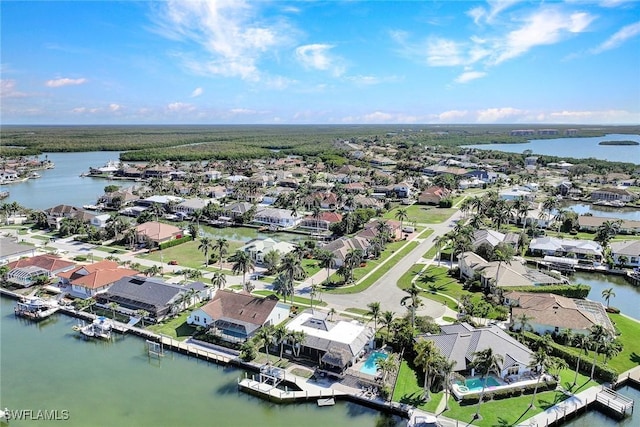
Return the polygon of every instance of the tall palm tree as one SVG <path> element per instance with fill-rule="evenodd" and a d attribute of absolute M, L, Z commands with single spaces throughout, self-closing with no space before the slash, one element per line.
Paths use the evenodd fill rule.
<path fill-rule="evenodd" d="M 454 360 L 450 360 L 444 359 L 440 366 L 440 375 L 442 375 L 444 384 L 445 400 L 445 410 L 449 410 L 449 405 L 448 401 L 449 395 L 449 388 L 451 375 L 454 371 L 457 362 Z"/>
<path fill-rule="evenodd" d="M 272 286 L 275 293 L 283 297 L 283 302 L 287 303 L 286 302 L 288 296 L 291 296 L 291 300 L 293 301 L 292 287 L 290 287 L 288 279 L 284 273 L 280 273 L 273 282 Z"/>
<path fill-rule="evenodd" d="M 380 302 L 372 302 L 367 305 L 368 310 L 367 315 L 371 317 L 374 321 L 374 335 L 376 331 L 377 333 L 377 322 L 380 317 L 381 313 L 381 309 Z"/>
<path fill-rule="evenodd" d="M 380 358 L 376 359 L 376 366 L 381 372 L 381 382 L 385 383 L 389 374 L 394 373 L 398 365 L 398 358 L 396 354 L 391 354 L 385 358 Z"/>
<path fill-rule="evenodd" d="M 237 250 L 233 256 L 229 259 L 233 262 L 232 270 L 234 274 L 238 274 L 242 273 L 243 277 L 243 287 L 247 286 L 246 285 L 246 274 L 251 271 L 255 268 L 255 263 L 249 254 L 241 250 Z"/>
<path fill-rule="evenodd" d="M 546 212 L 547 214 L 547 224 L 549 224 L 551 219 L 551 215 L 552 211 L 558 208 L 559 204 L 559 203 L 558 199 L 554 196 L 548 196 L 543 202 L 542 206 L 542 210 Z"/>
<path fill-rule="evenodd" d="M 598 324 L 594 324 L 590 329 L 589 341 L 594 351 L 594 357 L 590 377 L 592 379 L 594 378 L 595 368 L 598 355 L 605 341 L 606 341 L 610 338 L 608 333 L 602 325 Z"/>
<path fill-rule="evenodd" d="M 118 309 L 119 305 L 115 302 L 110 302 L 106 305 L 112 310 L 112 317 L 115 321 L 116 317 L 116 310 Z"/>
<path fill-rule="evenodd" d="M 229 245 L 228 241 L 224 238 L 220 238 L 220 239 L 215 240 L 213 248 L 218 251 L 219 259 L 219 267 L 220 271 L 222 269 L 222 265 L 223 257 L 227 252 Z"/>
<path fill-rule="evenodd" d="M 142 328 L 146 327 L 145 326 L 144 321 L 145 317 L 149 316 L 149 312 L 145 310 L 141 309 L 137 310 L 136 311 L 136 317 L 137 315 L 140 319 Z"/>
<path fill-rule="evenodd" d="M 515 249 L 509 244 L 499 244 L 496 248 L 494 252 L 494 256 L 496 261 L 498 261 L 498 267 L 496 273 L 495 283 L 496 287 L 499 285 L 500 274 L 500 270 L 503 263 L 510 265 L 513 258 L 515 254 Z"/>
<path fill-rule="evenodd" d="M 333 254 L 329 251 L 324 249 L 319 249 L 321 250 L 316 251 L 315 257 L 319 262 L 319 266 L 326 269 L 326 275 L 327 275 L 326 279 L 327 283 L 329 279 L 330 270 L 334 265 L 334 258 Z"/>
<path fill-rule="evenodd" d="M 289 290 L 291 295 L 293 295 L 294 287 L 294 280 L 300 277 L 303 277 L 305 273 L 302 264 L 301 259 L 292 253 L 287 253 L 284 257 L 279 266 L 278 271 L 283 274 L 286 281 L 286 285 Z"/>
<path fill-rule="evenodd" d="M 386 330 L 386 336 L 383 345 L 389 340 L 390 333 L 391 329 L 391 326 L 394 320 L 394 317 L 395 313 L 389 310 L 383 312 L 380 319 L 382 324 L 385 326 Z"/>
<path fill-rule="evenodd" d="M 535 399 L 540 381 L 545 371 L 549 369 L 550 360 L 549 356 L 546 352 L 540 349 L 534 354 L 528 368 L 533 368 L 538 370 L 538 376 L 531 401 L 528 408 L 533 408 L 534 406 Z"/>
<path fill-rule="evenodd" d="M 402 230 L 404 229 L 403 224 L 403 223 L 408 217 L 407 209 L 405 208 L 400 208 L 395 212 L 394 217 L 400 221 L 401 223 L 400 229 Z"/>
<path fill-rule="evenodd" d="M 434 244 L 437 249 L 438 266 L 440 266 L 441 262 L 441 252 L 442 248 L 446 246 L 450 241 L 450 236 L 447 234 L 443 234 L 445 235 L 439 236 L 434 240 Z"/>
<path fill-rule="evenodd" d="M 328 315 L 331 322 L 333 320 L 333 316 L 338 312 L 334 309 L 336 308 L 334 308 L 333 307 L 329 310 Z"/>
<path fill-rule="evenodd" d="M 517 316 L 516 320 L 520 325 L 520 334 L 523 335 L 527 327 L 531 325 L 530 324 L 529 321 L 533 319 L 525 313 L 523 313 L 518 316 Z"/>
<path fill-rule="evenodd" d="M 486 383 L 485 379 L 492 370 L 499 371 L 499 367 L 503 361 L 503 357 L 499 354 L 495 354 L 492 348 L 488 348 L 474 353 L 473 354 L 473 360 L 471 365 L 475 368 L 475 370 L 481 374 L 482 385 L 483 384 L 474 419 L 479 418 L 479 412 L 486 388 Z"/>
<path fill-rule="evenodd" d="M 419 298 L 420 290 L 415 283 L 412 283 L 411 287 L 404 291 L 409 294 L 402 298 L 400 302 L 402 306 L 406 307 L 410 310 L 411 316 L 411 326 L 413 331 L 415 327 L 415 314 L 417 309 L 422 303 Z"/>
<path fill-rule="evenodd" d="M 279 358 L 282 359 L 283 351 L 284 344 L 287 338 L 289 333 L 284 324 L 280 324 L 273 329 L 273 338 L 276 343 L 280 346 L 280 354 Z"/>
<path fill-rule="evenodd" d="M 416 356 L 414 360 L 416 365 L 421 366 L 424 372 L 424 397 L 428 402 L 430 399 L 430 386 L 431 370 L 433 369 L 439 353 L 433 342 L 428 340 L 420 340 L 413 346 L 416 353 Z"/>
<path fill-rule="evenodd" d="M 219 271 L 213 273 L 211 280 L 211 284 L 218 289 L 222 289 L 225 287 L 226 283 L 226 275 L 223 273 Z"/>
<path fill-rule="evenodd" d="M 604 289 L 602 292 L 602 296 L 605 300 L 607 304 L 607 307 L 609 307 L 610 303 L 610 299 L 611 297 L 615 297 L 616 295 L 612 287 L 607 289 Z"/>
<path fill-rule="evenodd" d="M 214 245 L 213 240 L 209 237 L 206 236 L 201 238 L 200 243 L 197 249 L 203 252 L 205 257 L 205 267 L 208 267 L 209 261 L 209 251 L 213 249 Z"/>
<path fill-rule="evenodd" d="M 297 357 L 299 356 L 302 344 L 304 344 L 306 339 L 306 335 L 304 331 L 290 331 L 289 334 L 288 339 L 292 348 L 294 356 Z"/>
<path fill-rule="evenodd" d="M 585 355 L 589 344 L 589 339 L 587 335 L 582 334 L 578 334 L 575 339 L 576 345 L 580 350 L 580 351 L 576 358 L 577 361 L 576 366 L 575 374 L 573 382 L 572 387 L 576 385 L 579 372 L 579 368 L 580 364 L 581 356 L 584 352 Z"/>

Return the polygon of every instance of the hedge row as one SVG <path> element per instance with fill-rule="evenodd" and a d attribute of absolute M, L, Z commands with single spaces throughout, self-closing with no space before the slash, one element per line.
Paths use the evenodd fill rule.
<path fill-rule="evenodd" d="M 485 391 L 482 401 L 495 400 L 520 396 L 526 394 L 532 394 L 536 387 L 536 383 L 521 386 L 493 391 Z M 547 381 L 540 380 L 538 387 L 538 392 L 555 390 L 557 386 L 557 380 Z M 471 405 L 477 403 L 480 398 L 480 393 L 474 393 L 462 396 L 460 403 L 462 405 Z"/>
<path fill-rule="evenodd" d="M 575 369 L 578 356 L 580 359 L 580 363 L 579 372 L 585 375 L 590 376 L 593 363 L 593 358 L 586 355 L 582 354 L 577 350 L 563 346 L 552 341 L 550 344 L 552 355 L 564 359 L 569 365 L 570 369 Z M 596 378 L 606 382 L 616 382 L 618 377 L 618 372 L 600 361 L 596 361 L 594 375 Z M 536 343 L 542 339 L 541 337 L 530 332 L 525 332 L 524 335 L 528 345 Z"/>
<path fill-rule="evenodd" d="M 588 285 L 581 285 L 554 285 L 532 286 L 522 286 L 510 287 L 505 291 L 514 291 L 536 293 L 550 293 L 572 298 L 586 298 L 592 288 Z"/>
<path fill-rule="evenodd" d="M 166 242 L 160 244 L 159 247 L 161 249 L 166 249 L 183 243 L 188 242 L 192 240 L 192 236 L 188 235 L 186 235 L 186 236 Z"/>

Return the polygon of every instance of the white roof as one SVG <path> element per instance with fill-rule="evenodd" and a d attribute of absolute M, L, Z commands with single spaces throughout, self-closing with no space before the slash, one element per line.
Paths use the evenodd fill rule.
<path fill-rule="evenodd" d="M 299 315 L 295 318 L 287 325 L 287 329 L 294 331 L 304 331 L 306 336 L 320 338 L 334 342 L 346 344 L 350 344 L 358 339 L 366 331 L 367 327 L 361 323 L 355 320 L 349 321 L 338 321 L 328 330 L 305 326 L 304 323 L 315 317 L 313 313 L 305 312 Z"/>

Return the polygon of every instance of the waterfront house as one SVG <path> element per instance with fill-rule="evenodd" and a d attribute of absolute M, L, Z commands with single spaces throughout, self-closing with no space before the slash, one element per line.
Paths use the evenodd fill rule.
<path fill-rule="evenodd" d="M 559 284 L 567 283 L 565 279 L 552 277 L 538 270 L 527 267 L 525 261 L 519 258 L 515 258 L 508 264 L 504 262 L 495 261 L 489 262 L 480 256 L 472 252 L 464 252 L 459 258 L 459 266 L 462 277 L 467 279 L 475 277 L 477 273 L 484 288 L 504 288 L 512 286 L 533 286 Z"/>
<path fill-rule="evenodd" d="M 577 259 L 590 259 L 600 263 L 603 255 L 603 250 L 601 245 L 595 241 L 572 239 L 562 239 L 555 237 L 545 236 L 547 237 L 536 238 L 531 240 L 529 247 L 531 254 L 535 256 L 542 256 L 546 255 L 560 257 L 573 257 Z"/>
<path fill-rule="evenodd" d="M 607 221 L 616 221 L 616 218 L 582 215 L 578 217 L 578 222 L 580 231 L 594 232 Z M 640 233 L 640 221 L 636 220 L 621 220 L 619 229 L 621 233 Z"/>
<path fill-rule="evenodd" d="M 264 256 L 271 251 L 276 251 L 280 253 L 281 257 L 295 250 L 295 245 L 288 242 L 278 242 L 270 238 L 264 239 L 255 239 L 250 241 L 245 245 L 238 249 L 239 250 L 247 253 L 255 261 L 260 264 L 264 262 Z"/>
<path fill-rule="evenodd" d="M 615 201 L 626 202 L 630 202 L 636 199 L 637 195 L 633 193 L 626 189 L 617 188 L 613 187 L 604 187 L 606 188 L 601 188 L 592 192 L 590 196 L 591 200 L 598 201 L 611 202 Z"/>
<path fill-rule="evenodd" d="M 223 212 L 225 213 L 226 217 L 236 220 L 240 218 L 248 212 L 249 212 L 254 205 L 250 203 L 246 202 L 237 202 L 227 206 L 227 207 L 223 208 Z"/>
<path fill-rule="evenodd" d="M 5 237 L 0 237 L 0 265 L 5 265 L 12 261 L 18 260 L 19 258 L 26 257 L 34 257 L 36 249 L 34 246 L 18 242 L 13 239 Z"/>
<path fill-rule="evenodd" d="M 366 325 L 356 320 L 345 321 L 341 320 L 335 322 L 328 318 L 326 313 L 307 310 L 297 316 L 286 325 L 288 331 L 302 331 L 305 335 L 305 340 L 300 349 L 300 357 L 306 358 L 316 364 L 319 362 L 321 369 L 338 374 L 342 374 L 346 368 L 351 366 L 373 345 L 374 331 Z"/>
<path fill-rule="evenodd" d="M 301 222 L 300 227 L 309 229 L 325 231 L 329 231 L 332 224 L 339 223 L 342 219 L 342 215 L 335 212 L 330 212 L 324 211 L 320 212 L 318 217 L 311 215 L 305 217 Z"/>
<path fill-rule="evenodd" d="M 535 199 L 535 195 L 531 191 L 519 188 L 517 186 L 507 190 L 503 190 L 499 192 L 499 198 L 503 200 L 510 201 L 514 201 L 519 199 L 523 199 L 527 201 L 532 201 Z"/>
<path fill-rule="evenodd" d="M 174 171 L 175 173 L 175 169 L 169 166 L 156 166 L 148 168 L 144 171 L 143 177 L 146 179 L 151 179 L 155 178 L 164 179 L 169 179 Z"/>
<path fill-rule="evenodd" d="M 43 210 L 47 217 L 47 221 L 49 228 L 56 230 L 60 228 L 60 224 L 64 218 L 73 218 L 82 213 L 82 209 L 72 206 L 62 204 Z"/>
<path fill-rule="evenodd" d="M 168 224 L 153 221 L 149 221 L 135 227 L 136 239 L 138 243 L 146 243 L 148 240 L 156 245 L 178 238 L 182 237 L 182 230 L 175 226 Z"/>
<path fill-rule="evenodd" d="M 448 361 L 455 361 L 454 371 L 472 377 L 476 375 L 475 371 L 472 367 L 473 358 L 475 353 L 491 348 L 495 354 L 500 355 L 502 360 L 498 364 L 498 372 L 494 373 L 501 378 L 510 375 L 521 375 L 530 371 L 529 366 L 533 357 L 532 351 L 523 344 L 517 341 L 496 325 L 491 325 L 487 327 L 475 328 L 467 323 L 449 325 L 441 325 L 441 334 L 426 334 L 418 336 L 415 340 L 424 340 L 431 341 Z"/>
<path fill-rule="evenodd" d="M 293 228 L 301 223 L 303 216 L 297 213 L 292 214 L 292 210 L 266 207 L 258 210 L 253 220 L 255 223 L 278 227 L 279 228 Z"/>
<path fill-rule="evenodd" d="M 615 265 L 621 264 L 620 263 L 621 256 L 626 258 L 624 265 L 627 267 L 635 268 L 640 267 L 640 240 L 634 240 L 632 241 L 612 242 L 610 245 L 612 257 Z"/>
<path fill-rule="evenodd" d="M 511 232 L 505 234 L 495 230 L 484 229 L 480 230 L 476 230 L 473 235 L 472 244 L 474 250 L 483 245 L 488 245 L 494 248 L 501 243 L 506 243 L 517 249 L 520 237 L 519 234 Z"/>
<path fill-rule="evenodd" d="M 64 290 L 66 288 L 71 296 L 82 298 L 84 299 L 96 296 L 99 293 L 107 291 L 112 284 L 124 277 L 138 275 L 139 271 L 119 266 L 117 262 L 109 260 L 104 260 L 99 262 L 91 264 L 78 266 L 70 270 L 59 273 L 57 275 L 59 279 L 59 287 Z"/>
<path fill-rule="evenodd" d="M 211 199 L 192 198 L 184 201 L 175 206 L 174 212 L 181 212 L 187 215 L 191 215 L 197 211 L 201 211 L 210 203 L 218 203 Z"/>
<path fill-rule="evenodd" d="M 276 296 L 260 297 L 254 296 L 245 292 L 236 292 L 225 290 L 218 290 L 211 301 L 191 313 L 187 319 L 187 324 L 209 328 L 209 332 L 229 342 L 243 342 L 250 338 L 263 326 L 277 325 L 288 319 L 290 306 L 280 302 Z"/>
<path fill-rule="evenodd" d="M 1 169 L 0 172 L 0 182 L 4 183 L 7 182 L 12 182 L 18 179 L 18 172 L 12 169 Z"/>
<path fill-rule="evenodd" d="M 197 302 L 199 294 L 203 285 L 199 282 L 191 283 L 183 286 L 167 283 L 157 278 L 151 278 L 139 276 L 128 276 L 122 278 L 111 285 L 107 291 L 96 295 L 97 301 L 102 304 L 114 302 L 118 304 L 121 311 L 127 311 L 134 313 L 138 310 L 143 310 L 149 313 L 150 317 L 160 320 L 172 312 L 178 311 L 184 307 L 188 295 L 193 293 L 192 303 Z"/>
<path fill-rule="evenodd" d="M 105 228 L 111 216 L 110 214 L 100 214 L 102 215 L 97 215 L 93 216 L 90 220 L 90 224 L 95 227 L 98 228 Z"/>
<path fill-rule="evenodd" d="M 532 331 L 540 335 L 548 333 L 558 334 L 563 330 L 567 329 L 579 334 L 588 335 L 592 327 L 597 324 L 602 326 L 608 331 L 615 335 L 615 330 L 609 318 L 603 305 L 599 302 L 581 299 L 574 299 L 552 294 L 517 292 L 505 292 L 503 296 L 505 305 L 511 306 L 511 315 L 513 328 L 518 330 L 521 326 L 516 320 L 525 314 L 529 320 L 528 324 Z"/>
<path fill-rule="evenodd" d="M 11 262 L 7 264 L 8 270 L 7 277 L 7 281 L 24 287 L 29 287 L 36 283 L 40 277 L 52 278 L 58 274 L 72 269 L 76 264 L 70 261 L 66 261 L 59 257 L 53 255 L 46 254 L 34 256 L 29 258 L 24 258 Z"/>

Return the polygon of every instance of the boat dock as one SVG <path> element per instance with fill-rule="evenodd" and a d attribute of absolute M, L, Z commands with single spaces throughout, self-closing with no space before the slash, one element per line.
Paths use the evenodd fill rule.
<path fill-rule="evenodd" d="M 623 418 L 633 413 L 634 401 L 631 399 L 618 393 L 611 388 L 603 387 L 601 391 L 596 396 L 596 400 L 601 407 L 618 418 Z"/>
<path fill-rule="evenodd" d="M 280 388 L 266 382 L 258 381 L 251 378 L 246 378 L 239 380 L 238 385 L 239 389 L 248 393 L 257 395 L 269 401 L 282 403 L 309 400 L 316 400 L 320 402 L 325 402 L 325 399 L 334 399 L 342 397 L 346 397 L 348 393 L 329 387 L 324 387 L 310 383 L 308 380 L 303 382 L 298 380 L 294 377 L 291 377 L 294 381 L 291 389 L 286 385 Z M 298 388 L 301 390 L 294 390 L 293 388 Z"/>

